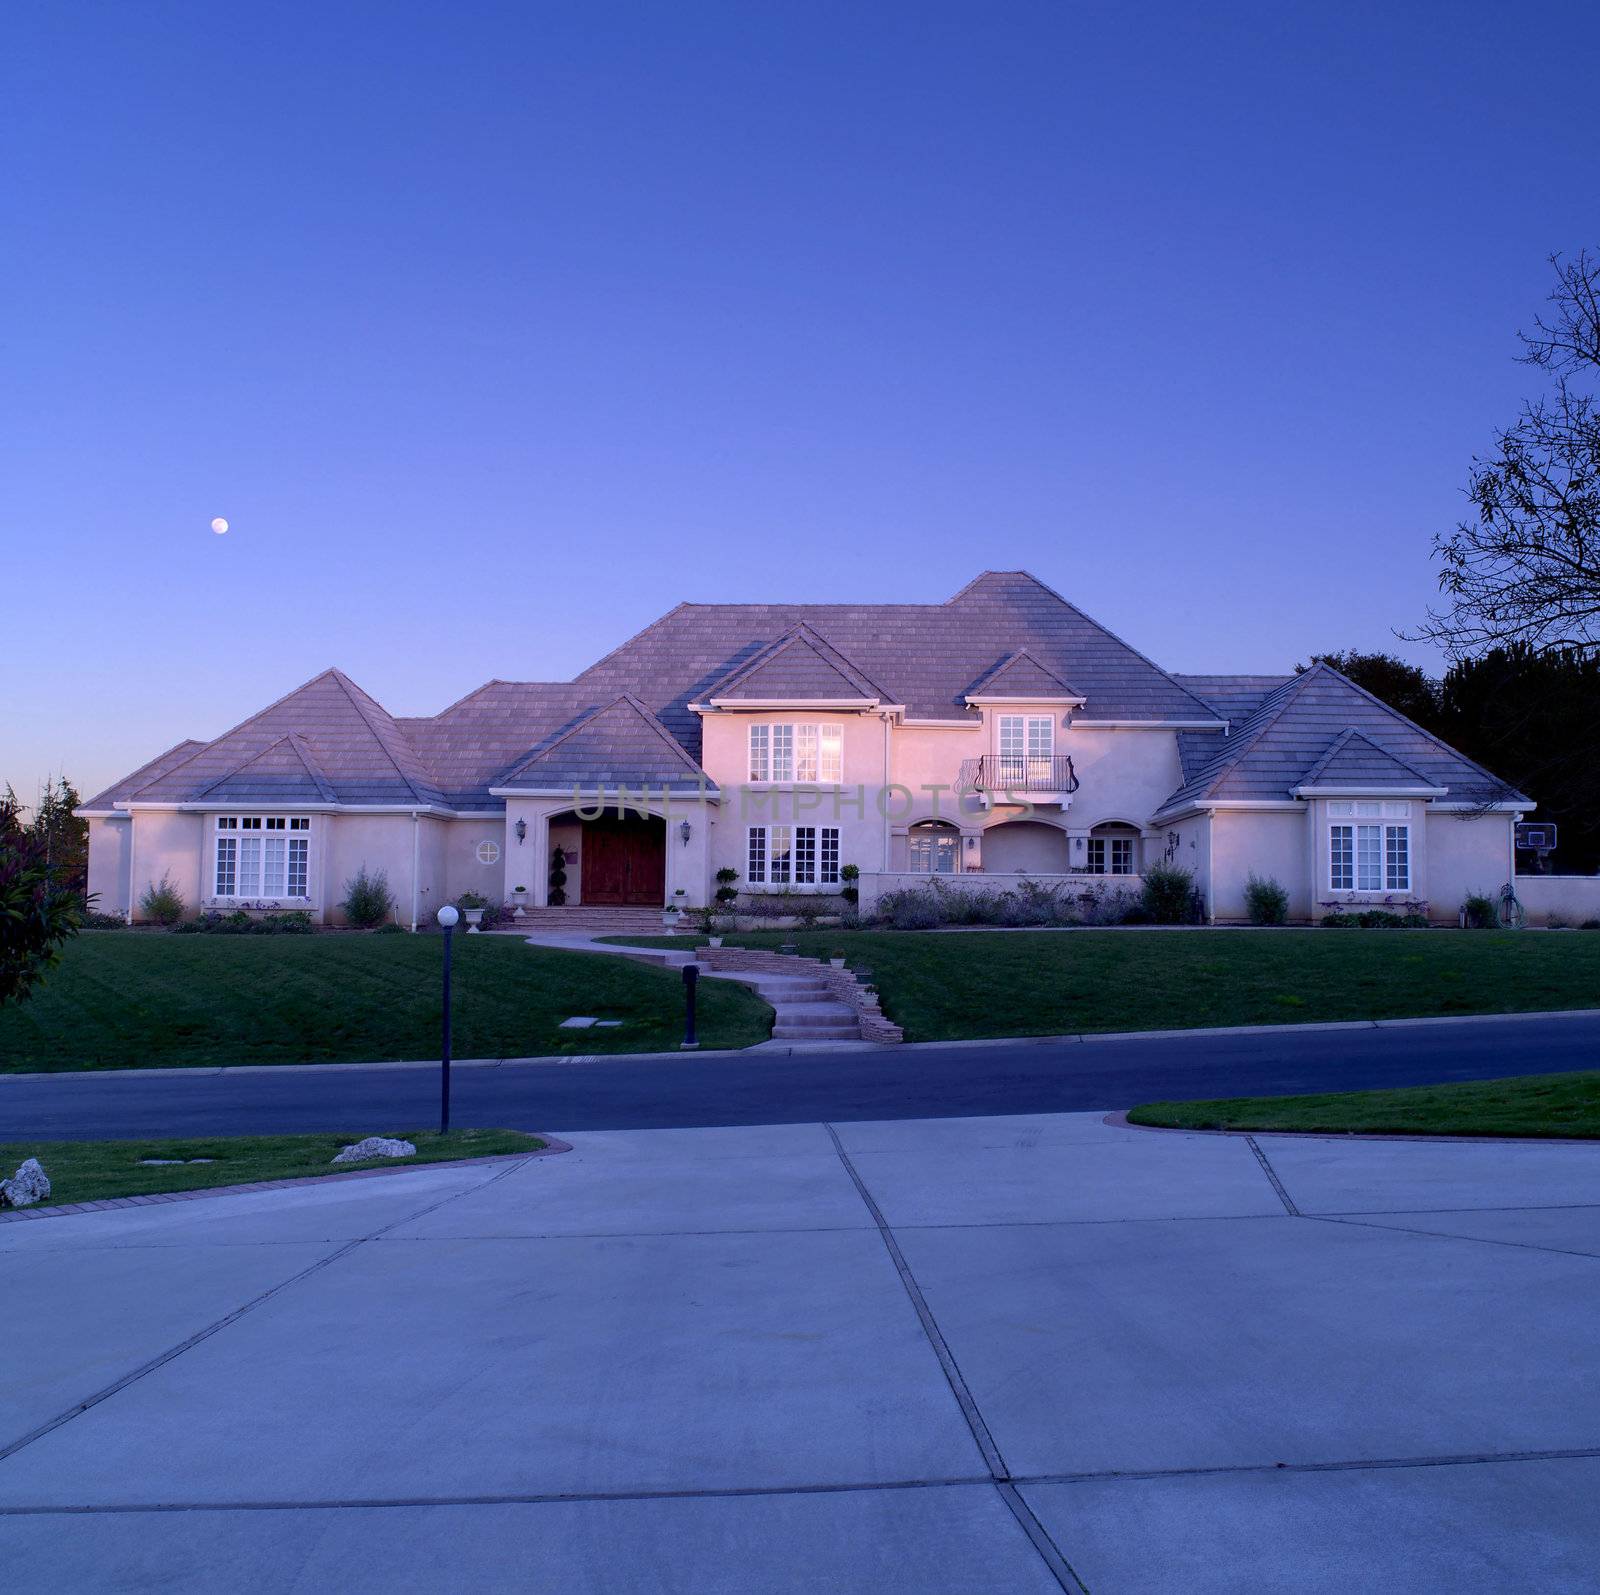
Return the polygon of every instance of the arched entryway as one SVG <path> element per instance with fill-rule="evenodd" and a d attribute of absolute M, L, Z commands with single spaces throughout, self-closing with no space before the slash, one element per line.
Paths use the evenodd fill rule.
<path fill-rule="evenodd" d="M 914 873 L 953 874 L 960 870 L 960 834 L 957 827 L 945 821 L 924 821 L 909 827 L 907 833 L 908 868 Z"/>
<path fill-rule="evenodd" d="M 1028 875 L 1064 873 L 1070 869 L 1067 837 L 1060 828 L 1037 821 L 1015 820 L 992 825 L 984 831 L 982 842 L 985 873 L 1011 873 Z"/>
<path fill-rule="evenodd" d="M 665 900 L 666 837 L 664 819 L 655 815 L 646 816 L 609 810 L 597 819 L 583 819 L 580 832 L 581 876 L 576 901 L 584 905 L 617 905 L 662 906 Z"/>

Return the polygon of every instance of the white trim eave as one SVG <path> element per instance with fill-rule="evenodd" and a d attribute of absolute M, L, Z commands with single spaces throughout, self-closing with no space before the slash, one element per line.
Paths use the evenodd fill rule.
<path fill-rule="evenodd" d="M 1067 695 L 1041 696 L 993 696 L 986 694 L 975 695 L 967 694 L 963 700 L 973 707 L 1006 706 L 1026 707 L 1031 706 L 1057 706 L 1080 707 L 1087 701 L 1083 696 Z"/>
<path fill-rule="evenodd" d="M 626 792 L 630 801 L 637 796 L 637 789 L 625 783 L 597 788 L 565 786 L 554 788 L 510 788 L 498 787 L 488 789 L 491 796 L 503 798 L 534 799 L 563 798 L 581 805 L 598 796 L 608 802 Z M 704 801 L 720 803 L 721 790 L 713 785 L 669 791 L 664 794 L 667 801 Z M 646 802 L 663 797 L 663 789 L 658 786 L 646 786 Z"/>
<path fill-rule="evenodd" d="M 1445 796 L 1449 791 L 1448 787 L 1432 786 L 1387 787 L 1378 788 L 1368 785 L 1342 785 L 1338 786 L 1302 785 L 1293 789 L 1296 796 L 1302 798 L 1360 798 L 1364 799 L 1437 798 Z"/>
<path fill-rule="evenodd" d="M 923 718 L 904 716 L 899 723 L 904 727 L 922 729 L 960 731 L 980 731 L 984 728 L 980 719 L 954 720 Z"/>
<path fill-rule="evenodd" d="M 886 704 L 876 698 L 861 697 L 833 699 L 803 699 L 785 698 L 763 699 L 710 699 L 709 705 L 689 704 L 690 709 L 702 711 L 707 707 L 719 711 L 819 710 L 870 712 L 876 710 L 890 710 L 901 706 Z"/>
<path fill-rule="evenodd" d="M 82 819 L 101 818 L 117 818 L 126 819 L 130 817 L 125 809 L 117 808 L 103 809 L 97 808 L 93 809 L 80 807 L 73 810 L 73 817 Z"/>
<path fill-rule="evenodd" d="M 1073 727 L 1117 729 L 1155 729 L 1227 731 L 1227 723 L 1219 720 L 1194 721 L 1156 720 L 1097 719 L 1075 716 L 1071 722 Z"/>
<path fill-rule="evenodd" d="M 1520 814 L 1533 811 L 1537 806 L 1533 801 L 1506 801 L 1487 804 L 1468 801 L 1455 802 L 1436 802 L 1431 805 L 1431 810 L 1435 812 L 1458 812 L 1513 813 Z"/>
<path fill-rule="evenodd" d="M 408 803 L 363 805 L 328 802 L 304 803 L 285 803 L 273 800 L 218 800 L 174 802 L 131 802 L 117 806 L 130 812 L 142 810 L 204 814 L 255 811 L 267 813 L 341 814 L 345 813 L 413 815 L 417 814 L 454 819 L 493 818 L 501 817 L 490 811 L 457 811 L 439 805 Z"/>
<path fill-rule="evenodd" d="M 1246 811 L 1308 812 L 1307 805 L 1298 799 L 1231 800 L 1222 799 L 1190 800 L 1173 808 L 1159 810 L 1151 818 L 1150 825 L 1159 825 L 1198 814 L 1211 815 L 1220 810 Z"/>

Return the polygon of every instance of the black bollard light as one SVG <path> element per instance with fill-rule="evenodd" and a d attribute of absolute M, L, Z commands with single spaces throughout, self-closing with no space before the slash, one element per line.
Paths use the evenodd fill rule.
<path fill-rule="evenodd" d="M 450 1113 L 450 1075 L 452 1030 L 451 997 L 451 974 L 453 930 L 459 919 L 458 911 L 454 906 L 446 905 L 439 909 L 436 917 L 444 933 L 442 988 L 442 1033 L 440 1135 L 448 1134 Z"/>
<path fill-rule="evenodd" d="M 700 973 L 699 966 L 692 961 L 683 967 L 683 979 L 685 990 L 685 1036 L 680 1050 L 696 1050 L 699 1046 L 696 1031 L 696 1006 L 697 984 Z"/>

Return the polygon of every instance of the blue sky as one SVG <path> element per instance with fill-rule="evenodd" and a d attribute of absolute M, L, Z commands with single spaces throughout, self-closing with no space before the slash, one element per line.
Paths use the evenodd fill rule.
<path fill-rule="evenodd" d="M 398 713 L 430 713 L 488 677 L 564 679 L 679 599 L 942 600 L 983 567 L 1027 567 L 1171 669 L 1283 670 L 1321 648 L 1388 647 L 1433 596 L 1429 538 L 1460 515 L 1466 467 L 1534 381 L 1511 357 L 1548 286 L 1547 253 L 1598 244 L 1591 106 L 1600 14 L 1590 5 L 739 4 L 105 3 L 17 0 L 6 9 L 0 178 L 0 519 L 8 638 L 0 769 L 24 793 L 61 768 L 89 792 L 182 736 L 214 734 L 332 662 Z"/>

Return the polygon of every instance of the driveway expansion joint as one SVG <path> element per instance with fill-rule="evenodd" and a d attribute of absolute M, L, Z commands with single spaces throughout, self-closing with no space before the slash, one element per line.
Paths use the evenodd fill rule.
<path fill-rule="evenodd" d="M 1293 1201 L 1267 1157 L 1253 1136 L 1247 1134 L 1244 1139 L 1269 1180 L 1288 1214 L 1293 1217 L 1304 1217 Z"/>

